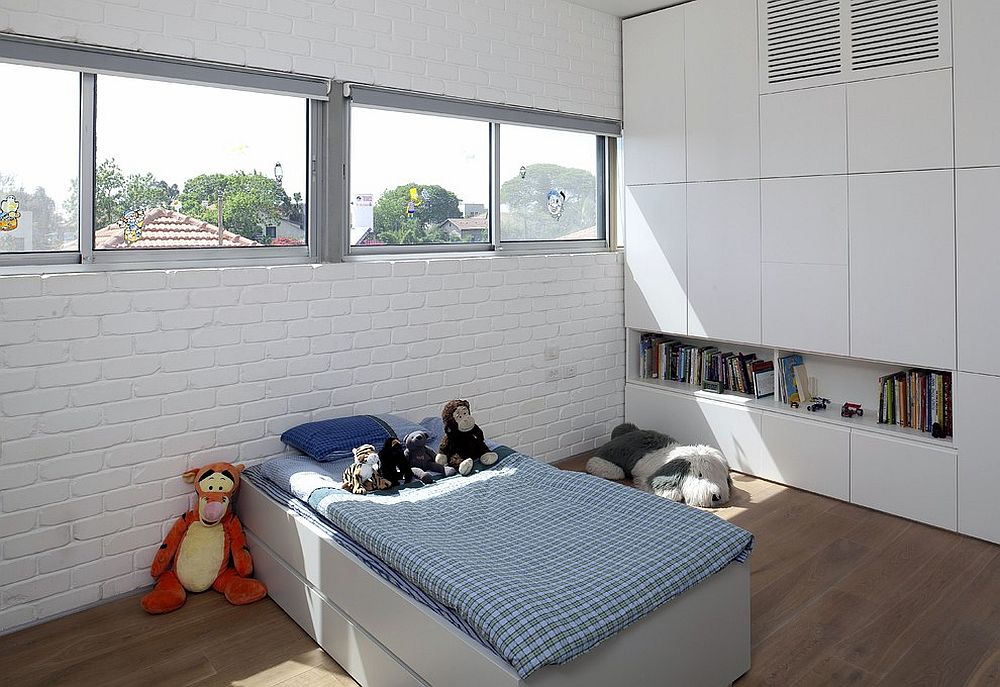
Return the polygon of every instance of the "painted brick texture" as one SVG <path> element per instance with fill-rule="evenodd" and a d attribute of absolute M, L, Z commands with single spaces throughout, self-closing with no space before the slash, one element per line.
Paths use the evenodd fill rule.
<path fill-rule="evenodd" d="M 201 60 L 254 67 L 500 103 L 621 119 L 621 22 L 617 17 L 557 0 L 0 0 L 0 31 Z"/>
<path fill-rule="evenodd" d="M 178 477 L 183 470 L 212 461 L 251 462 L 284 452 L 280 432 L 298 423 L 352 413 L 393 412 L 416 420 L 437 413 L 450 397 L 468 398 L 487 436 L 549 461 L 594 448 L 622 418 L 624 385 L 623 270 L 620 254 L 412 260 L 313 265 L 0 277 L 0 632 L 150 584 L 147 565 L 173 519 L 189 507 L 191 488 Z M 557 361 L 545 355 L 553 345 L 560 349 Z"/>

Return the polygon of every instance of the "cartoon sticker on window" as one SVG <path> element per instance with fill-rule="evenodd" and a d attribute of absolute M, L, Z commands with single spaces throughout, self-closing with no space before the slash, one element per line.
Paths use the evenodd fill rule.
<path fill-rule="evenodd" d="M 417 207 L 422 205 L 426 196 L 426 190 L 422 192 L 415 187 L 411 187 L 409 190 L 409 199 L 406 204 L 406 214 L 412 216 L 415 212 Z"/>
<path fill-rule="evenodd" d="M 12 231 L 17 229 L 19 219 L 21 215 L 19 211 L 19 204 L 14 195 L 9 195 L 0 202 L 0 231 Z"/>
<path fill-rule="evenodd" d="M 119 219 L 118 224 L 123 230 L 125 242 L 130 245 L 138 241 L 141 237 L 145 219 L 145 211 L 141 209 L 137 209 L 126 213 Z"/>
<path fill-rule="evenodd" d="M 547 208 L 550 215 L 556 219 L 560 219 L 563 211 L 566 198 L 566 194 L 564 191 L 552 189 L 547 193 Z"/>

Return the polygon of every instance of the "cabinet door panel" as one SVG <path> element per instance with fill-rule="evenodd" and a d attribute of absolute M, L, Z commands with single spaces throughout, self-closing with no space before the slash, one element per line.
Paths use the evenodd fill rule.
<path fill-rule="evenodd" d="M 960 167 L 990 165 L 1000 165 L 1000 70 L 996 67 L 1000 59 L 1000 4 L 995 0 L 957 0 L 953 3 L 955 116 L 955 144 L 956 165 Z"/>
<path fill-rule="evenodd" d="M 826 426 L 813 422 L 807 422 L 771 413 L 762 413 L 762 433 L 764 445 L 761 468 L 757 474 L 761 477 L 843 500 L 849 500 L 850 472 L 850 430 Z"/>
<path fill-rule="evenodd" d="M 732 469 L 750 474 L 759 468 L 761 462 L 760 411 L 751 410 L 739 405 L 697 398 L 693 396 L 655 389 L 636 384 L 627 384 L 625 396 L 625 419 L 641 428 L 660 431 L 685 444 L 704 444 L 717 447 L 725 456 Z"/>
<path fill-rule="evenodd" d="M 847 133 L 846 86 L 841 84 L 766 95 L 760 97 L 761 137 L 761 157 L 762 177 L 835 174 L 847 173 Z"/>
<path fill-rule="evenodd" d="M 759 93 L 757 67 L 757 43 L 756 2 L 742 0 L 700 0 L 685 6 L 685 77 L 687 152 L 687 177 L 689 181 L 756 178 L 760 175 Z"/>
<path fill-rule="evenodd" d="M 636 329 L 683 334 L 687 333 L 687 258 L 685 204 L 685 186 L 681 184 L 627 187 L 625 188 L 626 255 L 625 302 L 626 326 Z"/>
<path fill-rule="evenodd" d="M 732 181 L 687 184 L 688 293 L 689 297 L 688 330 L 690 334 L 739 342 L 760 343 L 760 238 L 759 181 Z"/>
<path fill-rule="evenodd" d="M 850 280 L 851 356 L 953 370 L 956 362 L 955 321 L 954 200 L 953 171 L 939 171 L 850 176 Z"/>
<path fill-rule="evenodd" d="M 855 431 L 851 435 L 851 502 L 948 529 L 956 529 L 957 519 L 956 452 Z"/>
<path fill-rule="evenodd" d="M 1000 375 L 1000 358 L 997 354 L 997 342 L 1000 338 L 1000 317 L 996 316 L 996 305 L 1000 300 L 1000 281 L 997 277 L 997 257 L 1000 253 L 1000 232 L 996 231 L 1000 223 L 1000 169 L 996 168 L 956 170 L 956 207 L 958 316 L 958 368 L 965 371 Z"/>
<path fill-rule="evenodd" d="M 762 340 L 764 344 L 789 349 L 844 355 L 849 354 L 848 271 L 847 266 L 807 264 L 764 263 L 762 267 Z"/>
<path fill-rule="evenodd" d="M 952 83 L 950 68 L 930 72 L 848 83 L 848 114 L 849 172 L 868 172 L 944 168 L 954 166 Z"/>
<path fill-rule="evenodd" d="M 685 109 L 684 84 L 684 7 L 666 9 L 624 21 L 622 27 L 623 73 L 623 146 L 624 180 L 627 185 L 684 181 L 686 176 Z"/>
<path fill-rule="evenodd" d="M 761 180 L 762 252 L 763 261 L 833 265 L 848 265 L 848 177 L 842 175 L 779 179 Z"/>
<path fill-rule="evenodd" d="M 1000 395 L 1000 377 L 959 373 L 955 385 L 955 441 L 959 451 L 958 466 L 958 529 L 962 533 L 1000 543 L 1000 501 L 996 494 L 1000 479 L 1000 459 L 998 455 L 996 436 L 993 431 L 996 420 L 996 403 Z"/>

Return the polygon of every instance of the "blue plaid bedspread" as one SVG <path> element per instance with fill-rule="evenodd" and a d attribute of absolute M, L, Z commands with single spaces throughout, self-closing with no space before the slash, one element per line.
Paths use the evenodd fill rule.
<path fill-rule="evenodd" d="M 455 476 L 428 485 L 363 496 L 349 494 L 318 474 L 313 482 L 300 473 L 291 488 L 327 519 L 436 600 L 453 609 L 523 677 L 545 665 L 565 662 L 587 651 L 733 561 L 746 561 L 752 548 L 752 535 L 717 516 L 586 474 L 563 471 L 500 446 L 501 461 L 467 477 Z M 280 480 L 281 459 L 264 464 Z"/>

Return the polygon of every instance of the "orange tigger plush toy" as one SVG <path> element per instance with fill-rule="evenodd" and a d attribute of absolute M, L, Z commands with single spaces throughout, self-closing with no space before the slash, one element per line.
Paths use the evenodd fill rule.
<path fill-rule="evenodd" d="M 214 463 L 183 473 L 182 478 L 189 483 L 194 483 L 198 498 L 197 505 L 174 524 L 152 562 L 151 573 L 156 580 L 155 588 L 143 597 L 141 604 L 148 613 L 157 614 L 174 611 L 184 604 L 188 592 L 202 592 L 210 587 L 223 594 L 230 603 L 238 605 L 248 604 L 263 598 L 267 592 L 263 583 L 249 577 L 254 569 L 242 527 L 231 506 L 239 485 L 243 465 Z"/>

